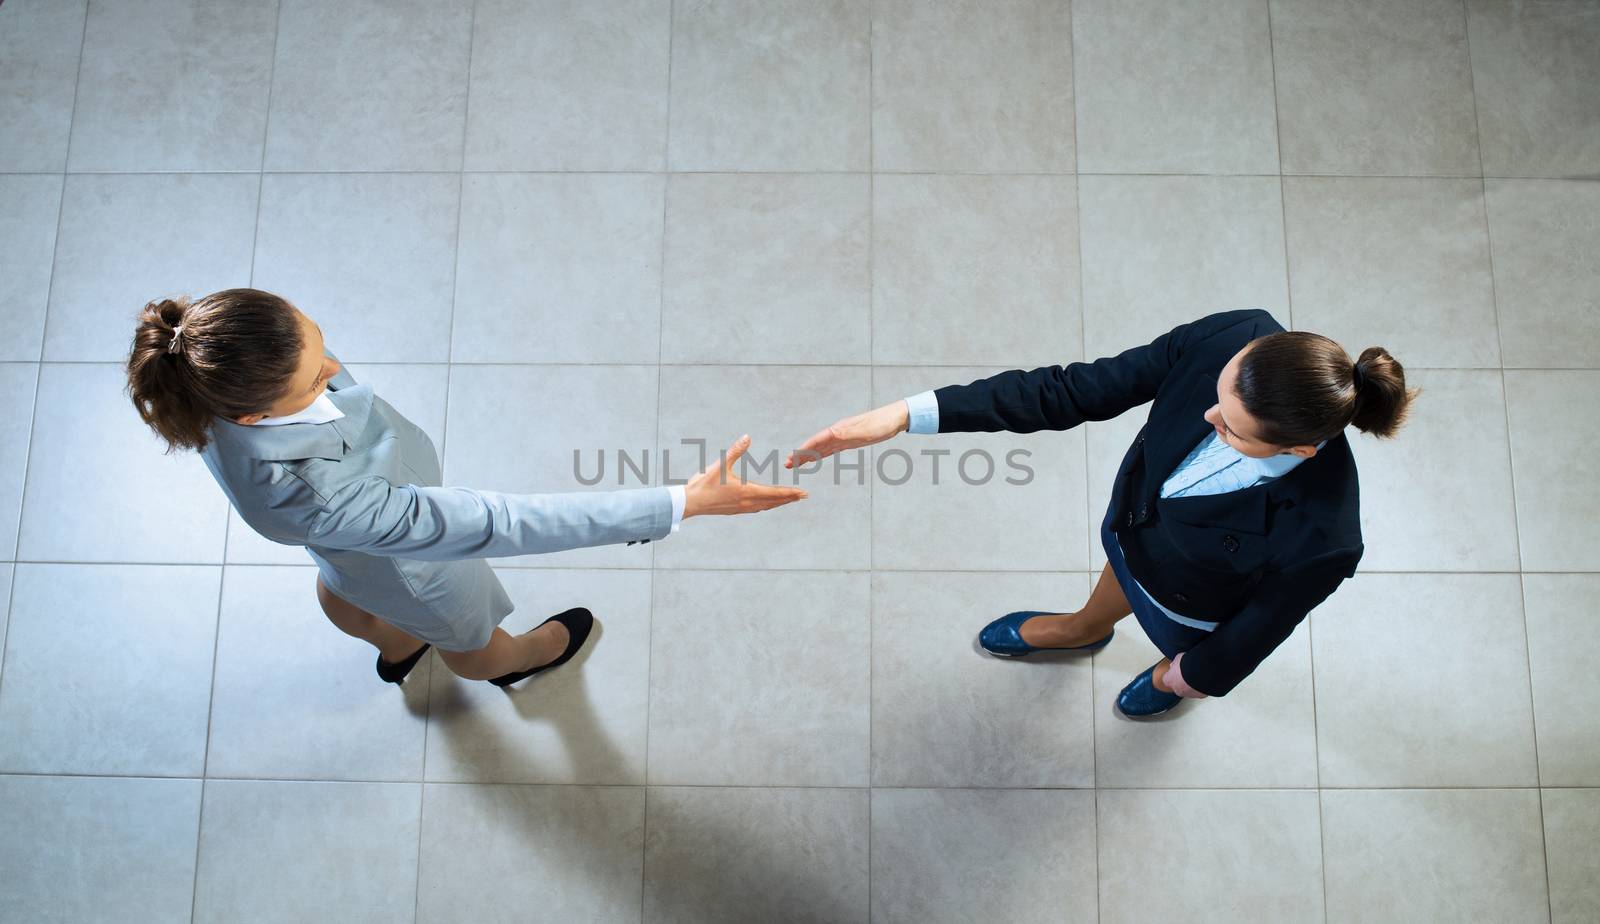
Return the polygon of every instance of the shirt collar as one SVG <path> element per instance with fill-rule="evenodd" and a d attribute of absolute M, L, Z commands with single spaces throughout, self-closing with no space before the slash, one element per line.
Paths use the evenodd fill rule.
<path fill-rule="evenodd" d="M 1281 477 L 1305 461 L 1305 458 L 1291 453 L 1284 453 L 1264 458 L 1255 458 L 1239 454 L 1242 461 L 1256 472 L 1261 478 L 1276 478 Z M 1319 451 L 1327 444 L 1325 439 L 1316 445 Z"/>
<path fill-rule="evenodd" d="M 325 423 L 342 418 L 346 415 L 330 399 L 327 392 L 323 392 L 307 407 L 293 414 L 280 417 L 268 417 L 251 425 L 254 426 L 277 426 L 301 423 Z"/>
<path fill-rule="evenodd" d="M 331 389 L 326 395 L 342 415 L 325 423 L 302 426 L 261 427 L 240 425 L 221 417 L 214 418 L 211 433 L 215 441 L 230 451 L 252 458 L 279 461 L 291 461 L 312 458 L 339 459 L 356 444 L 366 425 L 372 409 L 373 397 L 371 386 L 354 384 L 352 378 L 347 387 Z"/>

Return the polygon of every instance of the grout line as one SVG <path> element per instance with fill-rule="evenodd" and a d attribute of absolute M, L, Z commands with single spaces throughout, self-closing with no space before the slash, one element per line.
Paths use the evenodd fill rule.
<path fill-rule="evenodd" d="M 856 362 L 802 363 L 725 363 L 679 362 L 648 363 L 634 362 L 491 362 L 426 360 L 369 360 L 341 357 L 341 361 L 360 366 L 457 366 L 475 368 L 537 369 L 546 368 L 634 368 L 645 369 L 655 365 L 677 368 L 791 368 L 812 370 L 868 368 L 926 370 L 994 367 L 997 371 L 1034 364 L 1028 363 L 985 361 L 966 363 L 878 363 Z M 1428 372 L 1600 372 L 1600 366 L 1441 366 L 1407 365 L 1408 370 Z M 68 360 L 55 359 L 42 361 L 45 366 L 107 366 L 120 365 L 122 360 L 110 359 Z M 0 364 L 34 364 L 34 360 L 0 360 Z"/>
<path fill-rule="evenodd" d="M 867 205 L 868 213 L 867 241 L 868 349 L 868 407 L 876 406 L 875 321 L 875 245 L 876 225 L 875 171 L 876 165 L 875 140 L 875 20 L 873 16 L 874 2 L 867 2 L 868 102 L 867 124 L 869 141 Z M 875 605 L 876 543 L 874 499 L 874 479 L 868 479 L 867 490 L 868 570 L 867 653 L 868 681 L 867 713 L 868 737 L 867 762 L 867 922 L 871 924 L 874 904 L 873 889 L 874 842 L 873 835 L 873 776 L 875 760 L 873 725 L 873 699 L 875 691 L 874 644 Z"/>
<path fill-rule="evenodd" d="M 662 788 L 693 789 L 808 790 L 854 792 L 870 789 L 975 792 L 1089 792 L 1095 789 L 1119 792 L 1211 792 L 1234 793 L 1267 792 L 1318 792 L 1317 787 L 1272 785 L 1146 786 L 1112 785 L 1105 786 L 1031 785 L 996 786 L 920 784 L 911 782 L 878 785 L 770 784 L 736 782 L 699 783 L 677 782 L 641 783 L 555 782 L 517 780 L 465 779 L 424 781 L 428 786 L 508 786 L 554 789 L 639 789 Z M 385 785 L 406 786 L 418 784 L 414 779 L 397 779 L 223 776 L 201 776 L 61 771 L 2 771 L 0 778 L 43 778 L 141 780 L 242 783 Z M 1347 785 L 1322 787 L 1322 791 L 1349 792 L 1505 792 L 1551 790 L 1600 792 L 1600 785 L 1468 784 L 1409 785 Z"/>
<path fill-rule="evenodd" d="M 457 171 L 457 219 L 454 231 L 450 314 L 447 330 L 446 351 L 446 371 L 443 414 L 441 420 L 440 445 L 437 450 L 442 483 L 448 443 L 448 420 L 452 379 L 453 340 L 460 284 L 459 274 L 462 228 L 465 205 L 465 160 L 470 120 L 471 78 L 476 36 L 476 14 L 477 0 L 473 0 L 469 15 L 468 50 L 460 153 L 462 170 Z M 430 654 L 428 658 L 428 684 L 424 691 L 422 759 L 418 783 L 418 826 L 413 891 L 413 922 L 420 913 L 421 876 L 427 777 L 427 749 L 432 720 L 431 709 L 434 668 L 439 659 Z"/>
<path fill-rule="evenodd" d="M 656 550 L 653 544 L 650 550 L 649 592 L 650 599 L 647 641 L 646 701 L 640 849 L 640 921 L 645 919 L 648 890 L 648 847 L 650 776 L 649 766 L 651 714 L 654 656 L 655 579 L 657 572 Z M 672 178 L 670 173 L 663 173 L 661 185 L 662 202 L 660 256 L 658 268 L 658 328 L 656 417 L 654 431 L 658 448 L 664 445 L 661 426 L 664 338 L 666 321 L 665 296 L 667 263 L 668 213 Z M 672 98 L 671 85 L 676 13 L 675 0 L 669 0 L 667 17 L 668 47 L 665 89 L 665 110 L 662 145 L 663 167 L 670 167 Z M 663 486 L 668 479 L 666 468 L 663 464 L 661 470 Z"/>
<path fill-rule="evenodd" d="M 45 311 L 40 330 L 39 356 L 34 369 L 35 374 L 33 392 L 29 410 L 29 423 L 25 437 L 22 469 L 20 473 L 16 528 L 14 534 L 11 583 L 7 596 L 4 618 L 7 631 L 0 646 L 0 689 L 3 689 L 5 653 L 9 648 L 12 635 L 9 631 L 9 618 L 13 609 L 17 583 L 17 556 L 20 551 L 31 459 L 35 446 L 33 437 L 38 423 L 39 396 L 41 389 L 50 313 L 49 308 L 53 295 L 67 188 L 64 172 L 58 200 L 58 210 L 55 235 L 52 248 L 51 271 L 46 290 Z M 91 4 L 86 0 L 84 19 L 80 32 L 80 47 L 69 126 L 67 148 L 63 158 L 63 168 L 70 158 L 71 138 L 83 68 L 83 56 Z"/>
<path fill-rule="evenodd" d="M 1512 506 L 1514 514 L 1513 535 L 1519 569 L 1517 573 L 1519 609 L 1523 630 L 1525 665 L 1528 686 L 1530 729 L 1533 744 L 1538 818 L 1540 829 L 1543 867 L 1545 875 L 1547 920 L 1553 921 L 1553 894 L 1550 881 L 1548 833 L 1546 829 L 1542 785 L 1542 756 L 1539 749 L 1537 727 L 1537 711 L 1534 694 L 1524 574 L 1526 567 L 1520 540 L 1520 508 L 1517 501 L 1513 436 L 1510 418 L 1510 396 L 1507 384 L 1501 319 L 1499 309 L 1498 281 L 1495 268 L 1486 179 L 1483 175 L 1481 128 L 1470 37 L 1470 11 L 1466 0 L 1461 1 L 1469 69 L 1469 83 L 1473 95 L 1475 138 L 1478 151 L 1480 196 L 1491 285 L 1491 303 L 1494 310 L 1497 353 L 1500 362 L 1503 420 L 1506 432 L 1506 449 Z"/>
<path fill-rule="evenodd" d="M 1079 82 L 1076 67 L 1079 57 L 1076 41 L 1076 9 L 1069 9 L 1069 48 L 1071 75 L 1072 132 L 1075 236 L 1077 245 L 1078 307 L 1080 343 L 1079 361 L 1088 362 L 1087 317 L 1089 312 L 1084 281 L 1082 179 L 1078 121 L 1080 114 L 1077 97 Z M 1102 869 L 1099 795 L 1101 790 L 1098 767 L 1098 711 L 1095 700 L 1096 651 L 1088 658 L 1091 768 L 1092 817 L 1094 852 L 1094 896 L 1096 921 L 1102 920 L 1101 883 Z M 1092 504 L 1092 469 L 1089 445 L 1090 432 L 1085 428 L 1082 435 L 1086 554 L 1088 567 L 1088 593 L 1092 595 L 1097 576 L 1093 570 L 1093 550 L 1099 536 Z"/>
<path fill-rule="evenodd" d="M 452 170 L 432 169 L 401 170 L 395 169 L 277 169 L 263 172 L 274 175 L 358 175 L 381 174 L 426 175 L 618 175 L 741 175 L 764 176 L 852 175 L 867 172 L 860 170 L 787 170 L 583 169 L 485 169 Z M 1195 178 L 1235 178 L 1268 177 L 1280 175 L 1249 172 L 1199 172 L 1023 171 L 955 171 L 874 170 L 877 174 L 893 176 L 1062 177 L 1075 176 Z M 1315 173 L 1289 172 L 1281 176 L 1315 179 L 1512 179 L 1560 182 L 1591 182 L 1600 177 L 1588 174 L 1538 175 L 1532 174 L 1445 174 Z M 44 171 L 34 170 L 0 171 L 0 176 L 151 176 L 174 175 L 246 175 L 263 171 L 243 169 L 179 170 L 74 170 Z"/>
<path fill-rule="evenodd" d="M 673 368 L 790 368 L 811 370 L 868 368 L 926 370 L 994 367 L 997 371 L 1034 364 L 1030 363 L 983 361 L 968 363 L 896 363 L 892 362 L 764 363 L 644 362 L 500 362 L 421 360 L 367 359 L 341 357 L 341 361 L 360 366 L 455 366 L 475 368 L 539 369 L 544 368 L 648 368 L 657 365 Z M 1600 372 L 1600 366 L 1441 366 L 1406 365 L 1408 370 L 1427 372 Z M 122 364 L 120 359 L 67 360 L 53 359 L 41 361 L 48 366 L 112 366 Z M 0 365 L 33 365 L 35 360 L 0 360 Z"/>
<path fill-rule="evenodd" d="M 191 901 L 191 921 L 197 915 L 201 853 L 201 840 L 207 789 L 204 779 L 209 770 L 209 752 L 212 733 L 222 617 L 227 575 L 228 541 L 234 511 L 230 503 L 224 519 L 223 549 L 219 565 L 217 610 L 213 634 L 213 655 L 209 688 L 205 746 L 202 764 L 201 794 L 197 825 Z M 269 59 L 268 89 L 261 140 L 261 160 L 258 172 L 257 209 L 253 224 L 248 284 L 253 287 L 264 191 L 265 160 L 271 112 L 272 88 L 274 80 L 282 0 L 275 4 L 273 44 Z M 244 170 L 239 175 L 248 175 Z"/>
<path fill-rule="evenodd" d="M 1076 573 L 1098 576 L 1099 572 L 1086 568 L 1051 570 L 1031 569 L 889 568 L 885 567 L 809 568 L 710 567 L 706 566 L 687 567 L 656 566 L 654 570 L 678 573 L 707 572 L 730 572 L 796 574 L 812 573 L 961 574 L 995 575 L 1070 574 Z M 1404 570 L 1362 569 L 1361 574 L 1455 577 L 1470 575 L 1600 575 L 1600 570 Z M 18 558 L 0 560 L 0 564 L 31 565 L 58 565 L 88 567 L 123 567 L 134 565 L 153 567 L 224 567 L 224 562 L 50 560 Z M 537 565 L 496 563 L 493 567 L 499 570 L 542 572 L 578 571 L 619 571 L 626 572 L 649 571 L 653 568 L 631 565 Z M 315 568 L 311 562 L 261 562 L 233 561 L 225 564 L 230 568 Z"/>
<path fill-rule="evenodd" d="M 1320 752 L 1320 731 L 1317 705 L 1314 645 L 1314 614 L 1309 614 L 1305 620 L 1313 737 L 1314 765 L 1319 835 L 1319 864 L 1323 917 L 1325 923 L 1328 918 L 1327 840 L 1323 806 Z M 1280 215 L 1284 257 L 1285 301 L 1289 318 L 1288 329 L 1295 329 L 1294 317 L 1290 239 L 1287 217 L 1287 196 L 1283 165 L 1282 123 L 1276 74 L 1275 38 L 1271 14 L 1271 4 L 1266 3 L 1267 33 L 1274 102 L 1275 135 L 1279 166 Z"/>

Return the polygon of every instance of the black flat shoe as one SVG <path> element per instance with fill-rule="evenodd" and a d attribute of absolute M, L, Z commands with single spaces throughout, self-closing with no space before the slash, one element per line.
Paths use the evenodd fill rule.
<path fill-rule="evenodd" d="M 380 679 L 389 683 L 400 684 L 431 647 L 429 643 L 425 643 L 415 653 L 400 662 L 392 664 L 385 661 L 380 654 L 377 659 L 376 670 Z"/>
<path fill-rule="evenodd" d="M 569 631 L 569 641 L 563 653 L 553 661 L 530 670 L 512 673 L 489 679 L 488 682 L 500 687 L 505 687 L 538 673 L 558 667 L 566 663 L 579 651 L 590 635 L 594 622 L 591 612 L 584 607 L 576 607 L 554 616 L 539 625 L 543 626 L 552 621 L 560 622 Z"/>

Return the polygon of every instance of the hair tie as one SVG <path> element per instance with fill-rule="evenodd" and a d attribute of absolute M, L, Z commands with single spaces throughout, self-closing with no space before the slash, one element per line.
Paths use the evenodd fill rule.
<path fill-rule="evenodd" d="M 180 338 L 183 331 L 183 325 L 174 326 L 172 338 L 167 348 L 167 353 L 178 353 L 181 346 Z"/>
<path fill-rule="evenodd" d="M 1359 360 L 1353 366 L 1353 370 L 1352 374 L 1353 380 L 1353 385 L 1356 391 L 1359 392 L 1364 381 L 1364 374 Z"/>

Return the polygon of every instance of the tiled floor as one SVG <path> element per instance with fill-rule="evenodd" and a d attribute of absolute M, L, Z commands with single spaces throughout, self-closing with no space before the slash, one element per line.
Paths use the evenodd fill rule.
<path fill-rule="evenodd" d="M 1600 3 L 1583 0 L 947 0 L 280 0 L 8 0 L 0 8 L 0 797 L 0 922 L 615 921 L 1600 921 L 1600 714 L 1590 708 L 1600 637 L 1600 180 Z M 903 438 L 896 448 L 950 450 L 939 484 L 921 465 L 906 484 L 812 477 L 806 504 L 751 520 L 692 521 L 668 541 L 498 562 L 521 628 L 578 602 L 600 614 L 603 634 L 579 662 L 508 695 L 425 662 L 402 691 L 375 681 L 370 651 L 325 624 L 305 557 L 242 528 L 196 457 L 163 455 L 119 390 L 131 315 L 148 298 L 249 283 L 285 293 L 317 318 L 353 371 L 435 436 L 449 482 L 512 491 L 573 489 L 571 449 L 667 447 L 752 433 L 758 456 L 875 402 L 1008 368 L 1095 358 L 1217 309 L 1263 306 L 1288 325 L 1393 350 L 1424 390 L 1413 424 L 1392 444 L 1358 438 L 1367 551 L 1362 569 L 1235 694 L 1141 725 L 1113 713 L 1115 691 L 1155 656 L 1132 625 L 1096 658 L 1004 663 L 974 652 L 975 630 L 1010 609 L 1077 607 L 1102 561 L 1093 530 L 1138 415 L 1068 433 Z M 1030 450 L 1033 483 L 969 485 L 952 475 L 961 452 Z"/>

